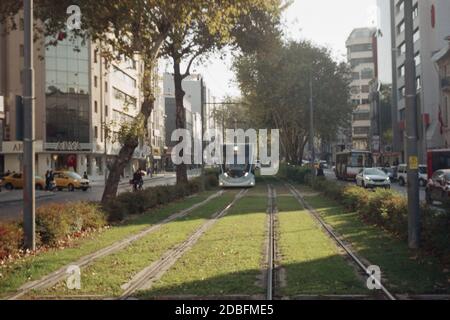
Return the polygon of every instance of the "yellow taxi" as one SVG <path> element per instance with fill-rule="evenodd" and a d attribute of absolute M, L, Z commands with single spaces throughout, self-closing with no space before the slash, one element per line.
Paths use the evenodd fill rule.
<path fill-rule="evenodd" d="M 83 178 L 75 172 L 69 171 L 55 171 L 54 174 L 54 179 L 56 184 L 56 188 L 60 191 L 66 188 L 70 191 L 74 191 L 76 189 L 80 189 L 83 191 L 87 191 L 89 188 L 89 180 Z"/>
<path fill-rule="evenodd" d="M 1 186 L 8 190 L 19 189 L 23 188 L 24 184 L 23 177 L 22 173 L 14 173 L 4 177 L 1 181 Z M 45 188 L 45 179 L 39 176 L 35 176 L 35 188 L 38 190 L 44 190 Z"/>

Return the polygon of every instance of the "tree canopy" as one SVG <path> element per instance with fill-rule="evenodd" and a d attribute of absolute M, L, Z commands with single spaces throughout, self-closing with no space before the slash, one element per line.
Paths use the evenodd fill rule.
<path fill-rule="evenodd" d="M 305 146 L 310 135 L 309 118 L 310 92 L 310 80 L 312 80 L 315 130 L 315 138 L 331 142 L 337 134 L 339 128 L 346 125 L 350 118 L 352 108 L 349 102 L 349 89 L 350 79 L 347 65 L 335 62 L 331 57 L 329 50 L 315 46 L 307 41 L 288 41 L 284 42 L 280 40 L 279 44 L 273 41 L 273 46 L 258 54 L 240 56 L 235 60 L 234 67 L 237 79 L 244 98 L 249 104 L 250 112 L 260 127 L 280 129 L 281 147 L 288 162 L 295 163 L 301 163 Z M 332 114 L 333 121 L 329 121 Z"/>

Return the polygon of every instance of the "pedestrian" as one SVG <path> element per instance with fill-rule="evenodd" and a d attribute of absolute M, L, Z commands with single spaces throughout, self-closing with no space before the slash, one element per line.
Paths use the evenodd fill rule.
<path fill-rule="evenodd" d="M 50 177 L 49 179 L 50 172 L 48 169 L 45 174 L 45 189 L 48 191 L 50 188 Z"/>
<path fill-rule="evenodd" d="M 321 164 L 319 164 L 317 171 L 317 176 L 319 177 L 323 177 L 324 175 L 323 165 Z"/>
<path fill-rule="evenodd" d="M 139 169 L 133 174 L 133 181 L 132 179 L 133 185 L 133 191 L 137 191 L 139 189 L 137 188 L 142 189 L 143 181 L 142 175 Z"/>
<path fill-rule="evenodd" d="M 86 170 L 83 175 L 83 179 L 88 180 L 88 176 Z"/>

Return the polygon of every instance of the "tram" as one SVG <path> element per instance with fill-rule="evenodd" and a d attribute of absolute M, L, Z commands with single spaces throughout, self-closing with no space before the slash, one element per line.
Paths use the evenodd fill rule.
<path fill-rule="evenodd" d="M 223 188 L 242 187 L 255 187 L 255 157 L 253 145 L 249 144 L 224 144 L 222 148 L 222 152 L 221 156 L 222 160 L 220 168 L 219 181 L 219 186 Z"/>

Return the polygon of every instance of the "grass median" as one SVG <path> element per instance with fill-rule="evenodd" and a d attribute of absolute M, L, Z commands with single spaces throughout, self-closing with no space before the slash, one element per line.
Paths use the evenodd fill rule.
<path fill-rule="evenodd" d="M 406 242 L 392 236 L 378 227 L 364 223 L 356 213 L 348 211 L 334 201 L 326 198 L 322 195 L 309 195 L 304 198 L 310 205 L 314 207 L 328 224 L 347 241 L 351 244 L 353 249 L 357 254 L 380 267 L 382 272 L 382 279 L 391 291 L 401 294 L 426 294 L 449 293 L 450 274 L 433 258 L 428 256 L 418 256 L 416 252 L 409 249 Z M 310 193 L 311 189 L 300 185 L 299 190 Z"/>
<path fill-rule="evenodd" d="M 257 282 L 262 273 L 261 266 L 263 259 L 263 246 L 265 239 L 265 227 L 267 203 L 267 190 L 265 185 L 260 185 L 253 189 L 233 207 L 227 215 L 222 218 L 209 230 L 204 234 L 192 249 L 184 256 L 150 289 L 139 293 L 139 298 L 151 298 L 161 296 L 187 296 L 205 297 L 231 295 L 251 295 L 264 293 L 264 288 Z"/>
<path fill-rule="evenodd" d="M 280 263 L 285 275 L 280 293 L 283 296 L 294 297 L 298 295 L 328 295 L 343 294 L 348 295 L 369 293 L 362 280 L 358 276 L 355 269 L 344 258 L 339 252 L 335 244 L 307 211 L 303 209 L 294 196 L 282 195 L 278 197 L 278 219 L 279 223 L 278 232 L 278 248 L 280 255 Z"/>
<path fill-rule="evenodd" d="M 6 265 L 0 268 L 0 298 L 13 293 L 21 286 L 29 281 L 37 280 L 46 275 L 68 264 L 76 261 L 80 258 L 95 252 L 155 224 L 174 213 L 190 207 L 195 204 L 204 200 L 214 192 L 206 192 L 189 198 L 188 198 L 151 211 L 147 213 L 127 221 L 124 224 L 112 227 L 99 233 L 95 233 L 85 238 L 79 239 L 73 242 L 70 247 L 62 249 L 52 249 L 34 256 L 29 256 Z"/>
<path fill-rule="evenodd" d="M 166 251 L 185 240 L 201 225 L 216 212 L 220 210 L 233 200 L 235 192 L 229 192 L 222 196 L 213 200 L 205 205 L 192 211 L 189 215 L 170 222 L 155 232 L 150 234 L 135 242 L 126 248 L 98 260 L 91 265 L 81 271 L 81 290 L 74 291 L 67 289 L 65 282 L 61 282 L 53 287 L 39 292 L 35 292 L 36 296 L 41 297 L 56 296 L 60 298 L 67 296 L 73 297 L 100 296 L 114 297 L 119 296 L 122 292 L 121 286 L 131 280 L 133 276 L 143 269 L 159 259 Z"/>

